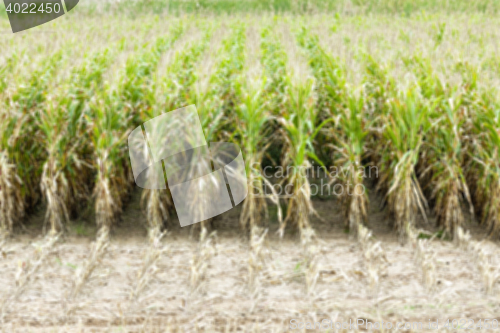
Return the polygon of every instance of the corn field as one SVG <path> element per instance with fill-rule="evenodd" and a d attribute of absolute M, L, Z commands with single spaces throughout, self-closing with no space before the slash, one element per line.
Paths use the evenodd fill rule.
<path fill-rule="evenodd" d="M 291 320 L 310 322 L 332 321 L 413 322 L 468 320 L 500 320 L 500 74 L 498 2 L 493 0 L 435 2 L 431 0 L 407 1 L 255 1 L 231 2 L 136 1 L 85 3 L 58 20 L 18 34 L 12 34 L 3 7 L 0 11 L 0 322 L 1 332 L 289 332 Z M 207 142 L 232 142 L 242 148 L 249 192 L 245 200 L 231 211 L 181 229 L 170 190 L 145 190 L 135 185 L 126 140 L 131 131 L 155 116 L 193 104 L 197 107 Z"/>

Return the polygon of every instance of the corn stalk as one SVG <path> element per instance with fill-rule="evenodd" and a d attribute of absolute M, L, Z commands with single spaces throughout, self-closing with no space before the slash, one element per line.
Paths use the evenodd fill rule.
<path fill-rule="evenodd" d="M 50 222 L 51 229 L 50 233 L 54 235 L 64 230 L 64 223 L 69 220 L 71 212 L 76 209 L 78 202 L 87 198 L 89 193 L 90 165 L 85 159 L 89 148 L 84 134 L 86 126 L 83 116 L 88 101 L 98 87 L 103 72 L 95 71 L 97 64 L 102 64 L 106 58 L 105 54 L 87 57 L 81 66 L 73 70 L 67 82 L 56 90 L 54 94 L 57 98 L 47 101 L 46 105 L 37 115 L 37 121 L 41 134 L 41 140 L 45 140 L 45 153 L 47 158 L 43 165 L 41 184 L 42 193 L 47 201 L 46 221 Z"/>
<path fill-rule="evenodd" d="M 0 70 L 0 72 L 11 72 L 17 75 L 16 89 L 9 88 L 8 83 L 9 75 L 3 76 L 0 96 L 5 103 L 0 104 L 0 229 L 1 237 L 8 236 L 12 231 L 14 224 L 24 216 L 26 210 L 36 204 L 40 196 L 38 185 L 40 181 L 41 171 L 40 160 L 44 159 L 42 147 L 36 139 L 38 129 L 36 125 L 35 118 L 37 108 L 42 108 L 46 100 L 44 92 L 48 87 L 57 70 L 61 56 L 60 52 L 55 52 L 50 59 L 41 62 L 38 69 L 26 75 L 15 71 L 16 65 L 19 61 L 18 57 L 12 56 Z M 18 66 L 24 66 L 23 62 Z"/>
<path fill-rule="evenodd" d="M 430 135 L 432 142 L 429 148 L 429 161 L 430 165 L 427 169 L 431 172 L 430 187 L 434 189 L 431 194 L 431 198 L 436 198 L 435 209 L 439 226 L 443 228 L 446 234 L 456 240 L 457 227 L 464 227 L 464 218 L 462 210 L 462 204 L 469 204 L 471 218 L 474 214 L 474 210 L 470 193 L 466 181 L 462 165 L 464 160 L 465 152 L 463 148 L 463 134 L 461 129 L 464 127 L 465 119 L 465 115 L 461 106 L 461 101 L 450 98 L 447 102 L 443 101 L 443 106 L 434 110 L 440 116 L 436 121 L 438 122 L 431 132 Z M 421 177 L 425 175 L 425 171 Z"/>
<path fill-rule="evenodd" d="M 387 113 L 382 115 L 384 143 L 379 153 L 382 157 L 381 172 L 390 185 L 387 195 L 389 207 L 395 218 L 394 228 L 398 231 L 401 243 L 405 238 L 408 225 L 414 225 L 419 210 L 426 221 L 427 202 L 422 192 L 415 172 L 415 168 L 419 160 L 419 155 L 425 136 L 431 125 L 427 118 L 429 107 L 421 103 L 413 89 L 399 94 L 397 98 L 390 101 Z"/>
<path fill-rule="evenodd" d="M 288 201 L 287 212 L 283 223 L 280 228 L 279 232 L 282 237 L 287 223 L 291 222 L 295 224 L 301 232 L 310 228 L 309 215 L 316 214 L 310 197 L 311 193 L 310 185 L 306 172 L 311 166 L 311 159 L 322 165 L 322 163 L 316 155 L 314 151 L 313 141 L 325 124 L 331 120 L 326 120 L 318 126 L 315 126 L 317 115 L 314 108 L 316 101 L 314 95 L 314 82 L 311 80 L 305 83 L 297 83 L 293 84 L 289 81 L 289 93 L 290 99 L 288 105 L 278 120 L 281 126 L 281 133 L 285 143 L 286 157 L 282 162 L 286 170 L 291 170 L 287 175 L 287 186 L 291 186 L 291 197 Z"/>
<path fill-rule="evenodd" d="M 492 101 L 490 105 L 486 105 L 478 111 L 477 117 L 474 126 L 477 147 L 472 151 L 473 168 L 477 171 L 472 179 L 477 181 L 476 198 L 478 202 L 483 223 L 487 229 L 489 237 L 497 240 L 500 236 L 500 110 L 496 101 L 492 96 L 486 100 Z"/>

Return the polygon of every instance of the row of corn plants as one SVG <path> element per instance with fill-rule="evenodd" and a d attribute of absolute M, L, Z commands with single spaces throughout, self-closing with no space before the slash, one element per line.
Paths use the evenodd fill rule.
<path fill-rule="evenodd" d="M 448 237 L 456 237 L 457 227 L 463 226 L 467 217 L 472 221 L 477 212 L 492 237 L 498 238 L 498 205 L 496 143 L 498 136 L 498 109 L 494 89 L 478 89 L 477 70 L 471 64 L 456 63 L 456 70 L 462 74 L 462 83 L 454 85 L 442 82 L 428 60 L 418 55 L 403 59 L 406 69 L 413 74 L 415 80 L 406 87 L 399 86 L 392 74 L 392 64 L 379 63 L 369 55 L 364 56 L 365 71 L 363 87 L 358 92 L 346 86 L 343 67 L 322 48 L 317 37 L 312 35 L 306 28 L 297 33 L 298 41 L 305 51 L 317 82 L 318 103 L 316 107 L 320 118 L 332 117 L 333 124 L 325 138 L 334 141 L 330 144 L 319 139 L 315 143 L 334 152 L 330 158 L 324 158 L 325 162 L 342 167 L 344 176 L 349 175 L 343 182 L 344 186 L 362 184 L 362 178 L 351 171 L 369 165 L 377 166 L 380 173 L 377 183 L 377 190 L 381 191 L 394 218 L 394 226 L 403 240 L 409 227 L 416 223 L 419 216 L 426 220 L 429 212 L 429 201 L 437 219 L 437 225 Z M 366 220 L 366 195 L 354 195 L 343 200 L 348 223 L 352 230 L 355 224 Z M 463 207 L 468 207 L 468 213 L 464 213 Z"/>
<path fill-rule="evenodd" d="M 168 67 L 165 73 L 159 73 L 161 76 L 159 87 L 157 87 L 156 100 L 155 104 L 143 115 L 149 119 L 153 118 L 165 112 L 171 111 L 197 102 L 197 94 L 195 90 L 195 84 L 198 78 L 198 74 L 196 71 L 196 65 L 205 52 L 210 42 L 214 27 L 208 26 L 206 31 L 201 38 L 201 40 L 196 40 L 175 55 L 173 61 Z M 142 201 L 145 207 L 150 232 L 157 234 L 162 228 L 173 208 L 173 202 L 168 190 L 168 184 L 166 190 L 143 190 L 141 202 Z"/>
<path fill-rule="evenodd" d="M 63 56 L 63 47 L 77 52 L 80 46 L 72 41 L 62 42 L 62 48 L 50 53 L 49 57 L 43 59 L 32 54 L 34 48 L 44 52 L 44 47 L 36 40 L 26 37 L 29 43 L 23 46 L 12 46 L 10 55 L 3 62 L 0 68 L 0 110 L 2 119 L 1 126 L 2 137 L 0 149 L 1 170 L 0 177 L 0 224 L 1 234 L 5 236 L 11 233 L 15 223 L 20 222 L 26 211 L 32 209 L 41 196 L 39 188 L 41 172 L 41 161 L 43 161 L 43 149 L 41 144 L 37 139 L 39 131 L 36 120 L 37 111 L 42 108 L 47 100 L 48 92 L 52 81 L 65 70 L 63 64 L 68 64 L 63 60 L 68 58 Z"/>
<path fill-rule="evenodd" d="M 307 170 L 315 163 L 323 165 L 322 161 L 317 156 L 314 142 L 325 125 L 330 122 L 330 119 L 321 120 L 316 111 L 316 106 L 318 102 L 317 81 L 311 78 L 302 83 L 291 73 L 286 73 L 287 56 L 278 40 L 265 45 L 268 32 L 264 31 L 263 36 L 263 46 L 268 50 L 264 52 L 263 62 L 266 73 L 272 77 L 264 90 L 271 102 L 271 109 L 277 121 L 278 127 L 279 139 L 282 143 L 280 161 L 281 167 L 286 170 L 285 185 L 287 189 L 286 196 L 288 197 L 286 213 L 279 232 L 282 236 L 288 223 L 295 225 L 303 236 L 311 235 L 310 216 L 316 213 L 311 200 L 311 188 L 307 174 Z M 270 74 L 271 71 L 278 71 L 274 75 Z"/>
<path fill-rule="evenodd" d="M 271 27 L 265 27 L 261 33 L 261 55 L 260 60 L 263 70 L 261 81 L 256 87 L 251 84 L 245 84 L 242 92 L 243 100 L 237 110 L 237 127 L 239 132 L 237 137 L 245 155 L 247 182 L 249 190 L 247 197 L 243 204 L 240 220 L 240 224 L 244 230 L 248 229 L 252 230 L 257 226 L 263 226 L 263 222 L 267 215 L 267 197 L 278 206 L 278 217 L 281 222 L 281 209 L 279 205 L 279 198 L 276 193 L 266 194 L 264 188 L 274 189 L 270 183 L 263 175 L 261 168 L 265 154 L 277 138 L 271 135 L 277 127 L 276 122 L 272 120 L 278 115 L 286 100 L 286 56 Z M 269 136 L 273 139 L 268 140 Z"/>
<path fill-rule="evenodd" d="M 205 91 L 195 90 L 197 107 L 207 143 L 229 140 L 235 130 L 235 109 L 240 103 L 241 99 L 240 95 L 245 59 L 246 26 L 240 23 L 233 23 L 230 27 L 229 36 L 222 41 L 222 45 L 218 51 L 218 57 L 215 69 L 210 75 L 208 89 Z M 200 226 L 199 241 L 191 259 L 190 288 L 188 299 L 195 294 L 205 292 L 208 278 L 208 268 L 212 258 L 215 254 L 215 232 L 208 233 L 207 226 L 208 221 L 201 221 Z M 206 159 L 190 167 L 185 172 L 195 174 L 211 169 L 211 165 L 206 165 Z M 203 183 L 197 183 L 197 188 L 192 191 L 204 192 Z M 193 206 L 193 210 L 196 215 L 198 206 Z"/>
<path fill-rule="evenodd" d="M 458 227 L 463 227 L 467 216 L 469 222 L 475 221 L 475 212 L 479 212 L 480 221 L 485 225 L 490 236 L 498 238 L 498 215 L 496 202 L 495 187 L 496 162 L 494 141 L 499 127 L 495 116 L 497 108 L 493 90 L 481 90 L 477 83 L 477 69 L 471 65 L 457 62 L 454 68 L 463 76 L 460 84 L 443 83 L 428 61 L 417 55 L 405 60 L 405 64 L 415 76 L 415 84 L 410 89 L 412 93 L 401 96 L 401 89 L 396 89 L 394 84 L 387 84 L 395 79 L 377 77 L 376 82 L 383 82 L 390 97 L 378 111 L 383 114 L 386 107 L 390 108 L 389 118 L 381 123 L 379 128 L 385 127 L 386 139 L 393 143 L 407 143 L 399 146 L 400 156 L 405 157 L 412 155 L 413 162 L 407 166 L 407 172 L 412 174 L 413 182 L 412 189 L 407 189 L 405 197 L 411 197 L 406 208 L 404 220 L 412 224 L 419 210 L 425 219 L 428 208 L 426 198 L 430 200 L 437 219 L 437 225 L 449 238 L 456 238 Z M 405 126 L 398 132 L 392 132 L 393 127 L 386 124 L 395 118 L 391 111 L 395 103 L 407 105 L 407 110 L 398 118 L 405 119 Z M 386 169 L 398 181 L 397 174 L 403 164 L 396 164 Z M 368 68 L 374 69 L 377 65 L 372 61 Z M 468 213 L 464 214 L 464 208 L 468 208 Z M 380 73 L 384 71 L 375 71 L 371 73 Z"/>
<path fill-rule="evenodd" d="M 112 84 L 107 85 L 97 101 L 93 104 L 87 120 L 92 128 L 91 135 L 93 147 L 94 164 L 96 168 L 96 175 L 94 193 L 95 199 L 96 221 L 98 227 L 108 230 L 117 219 L 122 211 L 124 201 L 128 195 L 133 184 L 127 151 L 126 138 L 132 129 L 140 125 L 145 117 L 154 106 L 154 99 L 157 67 L 163 53 L 170 48 L 183 33 L 185 27 L 181 24 L 177 24 L 167 36 L 157 38 L 150 46 L 144 44 L 144 49 L 131 56 L 127 61 L 124 68 L 120 71 L 118 80 Z"/>
<path fill-rule="evenodd" d="M 127 137 L 131 130 L 140 125 L 142 116 L 153 107 L 157 65 L 163 53 L 180 37 L 184 30 L 183 25 L 178 25 L 165 37 L 159 37 L 149 45 L 143 45 L 144 48 L 128 58 L 124 67 L 118 70 L 115 81 L 103 84 L 95 99 L 90 102 L 85 118 L 91 140 L 91 154 L 94 182 L 93 194 L 98 232 L 96 241 L 92 245 L 90 254 L 81 269 L 77 270 L 73 285 L 68 295 L 70 299 L 75 299 L 80 293 L 106 253 L 109 245 L 109 235 L 111 227 L 118 219 L 122 211 L 124 203 L 133 185 L 133 178 L 131 173 L 127 151 Z M 77 307 L 73 306 L 67 309 L 66 315 L 70 315 Z M 138 286 L 131 295 L 135 298 L 140 289 Z"/>
<path fill-rule="evenodd" d="M 470 216 L 473 217 L 474 213 L 470 192 L 466 181 L 465 174 L 468 145 L 466 132 L 470 130 L 469 119 L 465 107 L 464 91 L 458 86 L 451 87 L 441 82 L 427 60 L 423 59 L 417 55 L 405 60 L 405 64 L 414 74 L 423 99 L 430 102 L 429 118 L 434 124 L 426 137 L 428 139 L 419 159 L 417 170 L 422 188 L 427 197 L 434 201 L 434 209 L 437 219 L 437 224 L 449 236 L 455 238 L 458 227 L 463 227 L 465 219 L 462 209 L 462 205 L 468 205 Z"/>
<path fill-rule="evenodd" d="M 37 70 L 14 79 L 23 81 L 16 84 L 19 88 L 7 94 L 2 107 L 3 127 L 2 159 L 4 170 L 2 177 L 5 184 L 2 188 L 2 233 L 10 233 L 14 222 L 22 217 L 26 208 L 33 206 L 38 200 L 40 190 L 47 203 L 46 222 L 50 222 L 50 233 L 55 234 L 63 230 L 65 223 L 81 204 L 87 202 L 93 187 L 93 175 L 96 169 L 98 176 L 103 169 L 102 163 L 108 159 L 108 154 L 103 146 L 114 144 L 101 143 L 116 135 L 102 134 L 117 119 L 109 119 L 123 114 L 115 111 L 121 107 L 116 103 L 111 106 L 113 96 L 127 99 L 121 104 L 130 107 L 139 108 L 143 98 L 137 94 L 147 85 L 145 79 L 140 82 L 139 77 L 151 76 L 157 60 L 150 66 L 138 66 L 139 62 L 132 60 L 126 65 L 123 83 L 124 88 L 117 94 L 103 94 L 103 78 L 116 54 L 107 50 L 85 54 L 81 64 L 67 70 L 72 54 L 63 52 L 63 47 L 40 63 Z M 169 44 L 179 37 L 181 31 L 174 31 L 173 40 L 158 39 L 151 52 L 157 58 Z M 111 218 L 99 201 L 100 196 L 96 194 L 96 212 L 98 225 Z M 2 67 L 6 70 L 14 66 L 15 58 Z M 147 52 L 142 51 L 143 63 L 148 63 Z M 104 152 L 93 158 L 94 153 L 102 148 Z M 104 105 L 110 106 L 105 113 L 101 107 Z M 127 127 L 139 122 L 135 116 L 136 122 L 128 122 Z M 3 86 L 7 87 L 8 82 L 4 80 Z M 102 124 L 95 119 L 104 119 Z M 87 133 L 93 140 L 89 142 Z M 123 145 L 120 140 L 121 150 Z M 50 87 L 51 93 L 47 93 Z"/>
<path fill-rule="evenodd" d="M 208 87 L 206 91 L 201 91 L 199 88 L 192 91 L 195 97 L 192 101 L 196 103 L 202 127 L 204 129 L 206 142 L 228 141 L 235 131 L 235 108 L 240 102 L 241 98 L 240 93 L 245 60 L 246 25 L 239 23 L 232 23 L 229 28 L 231 29 L 229 36 L 222 41 L 222 44 L 218 52 L 218 58 L 215 67 L 208 80 Z M 203 238 L 206 233 L 206 221 L 201 223 L 201 232 L 200 237 Z M 198 172 L 195 170 L 190 170 L 187 172 Z"/>
<path fill-rule="evenodd" d="M 63 62 L 63 54 L 59 49 L 49 58 L 42 61 L 39 65 L 39 69 L 24 76 L 18 77 L 15 91 L 9 93 L 9 97 L 4 100 L 2 111 L 2 188 L 2 225 L 3 233 L 7 234 L 11 232 L 15 221 L 23 217 L 25 210 L 37 202 L 40 195 L 39 187 L 41 172 L 39 160 L 43 158 L 43 147 L 39 144 L 37 137 L 39 132 L 36 119 L 39 111 L 47 100 L 47 91 L 51 82 Z"/>
<path fill-rule="evenodd" d="M 405 85 L 396 79 L 394 62 L 383 63 L 366 54 L 361 57 L 364 73 L 362 85 L 353 88 L 348 82 L 345 65 L 326 51 L 318 37 L 305 28 L 297 29 L 296 38 L 308 61 L 314 79 L 295 82 L 287 71 L 287 56 L 273 27 L 262 28 L 260 64 L 264 72 L 257 87 L 245 81 L 247 26 L 239 22 L 231 26 L 231 32 L 219 51 L 217 64 L 206 91 L 199 91 L 196 83 L 199 79 L 196 66 L 207 49 L 214 27 L 208 24 L 199 29 L 207 30 L 201 38 L 178 53 L 159 81 L 155 76 L 162 56 L 185 31 L 183 24 L 175 24 L 169 35 L 142 45 L 118 72 L 118 78 L 107 83 L 105 76 L 122 50 L 103 49 L 86 54 L 81 63 L 68 70 L 72 52 L 63 47 L 38 64 L 38 69 L 32 72 L 18 70 L 26 61 L 21 50 L 5 60 L 0 67 L 0 112 L 2 133 L 0 143 L 0 223 L 3 234 L 11 233 L 16 221 L 43 196 L 47 202 L 47 216 L 51 234 L 59 233 L 82 204 L 94 197 L 97 226 L 108 229 L 118 218 L 133 183 L 125 143 L 128 131 L 162 112 L 197 103 L 207 141 L 226 141 L 230 138 L 241 145 L 245 157 L 250 195 L 244 203 L 240 220 L 243 228 L 262 225 L 268 210 L 263 188 L 272 186 L 256 166 L 262 166 L 268 153 L 285 170 L 293 170 L 282 183 L 291 191 L 284 220 L 280 227 L 281 235 L 287 223 L 295 223 L 301 231 L 310 227 L 309 216 L 314 213 L 306 170 L 316 164 L 329 170 L 331 166 L 341 171 L 330 177 L 330 183 L 343 187 L 340 199 L 347 227 L 354 233 L 367 221 L 366 167 L 377 166 L 376 190 L 382 194 L 393 218 L 395 228 L 403 241 L 409 229 L 421 219 L 426 221 L 432 208 L 439 228 L 449 237 L 455 237 L 458 229 L 477 217 L 492 238 L 500 238 L 500 166 L 498 153 L 500 136 L 499 105 L 496 88 L 483 88 L 479 82 L 480 67 L 457 60 L 453 68 L 462 78 L 459 83 L 444 83 L 429 59 L 417 53 L 400 59 L 413 79 Z M 172 205 L 167 191 L 143 191 L 149 225 L 157 229 L 164 223 Z M 279 205 L 278 196 L 274 193 L 269 198 Z"/>
<path fill-rule="evenodd" d="M 235 129 L 235 110 L 241 99 L 240 93 L 245 63 L 245 51 L 246 33 L 247 29 L 245 24 L 237 23 L 232 26 L 231 35 L 223 41 L 223 45 L 219 51 L 220 56 L 214 72 L 209 79 L 209 89 L 204 95 L 200 112 L 202 125 L 204 129 L 211 129 L 205 135 L 208 141 L 217 141 L 214 139 L 221 139 L 230 137 Z"/>
<path fill-rule="evenodd" d="M 26 210 L 32 209 L 42 195 L 47 199 L 47 221 L 51 221 L 51 233 L 56 233 L 64 219 L 76 208 L 72 204 L 68 211 L 68 203 L 78 201 L 72 194 L 84 197 L 84 192 L 79 193 L 79 189 L 72 189 L 66 185 L 73 180 L 63 178 L 74 175 L 76 170 L 69 171 L 72 175 L 61 175 L 66 167 L 58 164 L 73 163 L 62 157 L 58 159 L 55 155 L 64 154 L 59 149 L 69 142 L 61 132 L 74 130 L 62 127 L 60 121 L 66 119 L 63 112 L 79 112 L 78 108 L 93 94 L 84 92 L 88 88 L 88 83 L 100 75 L 98 68 L 90 64 L 90 49 L 97 49 L 93 46 L 69 39 L 59 44 L 57 50 L 40 60 L 32 54 L 33 48 L 43 52 L 43 47 L 34 40 L 29 47 L 16 49 L 1 68 L 6 75 L 2 77 L 2 110 L 3 124 L 2 164 L 4 168 L 5 186 L 2 186 L 2 227 L 6 234 L 10 233 L 15 221 L 22 225 L 21 220 Z M 75 54 L 83 54 L 83 64 L 79 65 L 80 61 L 75 61 Z M 77 160 L 78 168 L 81 166 L 79 157 L 75 155 Z M 61 178 L 59 180 L 51 179 L 52 176 Z M 56 110 L 59 106 L 65 110 Z M 47 146 L 43 140 L 48 140 Z M 47 47 L 54 46 L 47 43 Z M 58 140 L 67 141 L 57 143 Z"/>
<path fill-rule="evenodd" d="M 500 150 L 500 104 L 498 100 L 498 92 L 494 90 L 481 93 L 475 109 L 477 113 L 474 120 L 473 131 L 475 139 L 470 159 L 472 166 L 468 179 L 470 188 L 475 188 L 473 200 L 480 217 L 481 222 L 487 229 L 489 236 L 497 240 L 500 238 L 500 158 L 499 154 Z"/>
<path fill-rule="evenodd" d="M 35 172 L 27 170 L 32 154 L 28 155 L 22 153 L 28 150 L 28 141 L 33 132 L 33 126 L 27 127 L 29 114 L 25 113 L 23 104 L 33 105 L 26 90 L 17 89 L 12 93 L 11 83 L 16 76 L 23 78 L 19 81 L 26 81 L 35 79 L 28 78 L 16 69 L 19 64 L 24 65 L 20 55 L 14 53 L 11 57 L 7 58 L 0 68 L 1 79 L 0 86 L 1 138 L 0 159 L 1 163 L 0 182 L 0 194 L 1 200 L 0 221 L 2 237 L 11 233 L 15 221 L 22 218 L 29 200 L 35 201 L 37 190 L 28 180 L 36 182 Z M 35 72 L 27 75 L 38 75 L 41 73 Z M 21 130 L 24 125 L 24 131 Z"/>
<path fill-rule="evenodd" d="M 89 103 L 101 88 L 103 75 L 109 61 L 108 52 L 105 51 L 87 55 L 82 64 L 72 70 L 67 81 L 54 90 L 56 98 L 47 103 L 38 116 L 38 122 L 41 132 L 40 140 L 44 143 L 45 153 L 47 158 L 44 164 L 41 182 L 42 191 L 47 201 L 47 215 L 51 228 L 51 235 L 64 230 L 65 223 L 69 220 L 71 212 L 78 208 L 78 203 L 87 200 L 91 189 L 92 178 L 91 161 L 88 156 L 91 149 L 87 134 L 88 128 L 85 118 Z"/>
<path fill-rule="evenodd" d="M 297 41 L 304 50 L 317 83 L 316 89 L 318 97 L 316 109 L 319 118 L 324 121 L 332 120 L 325 134 L 320 136 L 315 144 L 318 146 L 318 150 L 324 152 L 321 156 L 327 165 L 326 171 L 332 166 L 341 172 L 327 173 L 331 181 L 342 188 L 340 199 L 345 218 L 345 224 L 354 235 L 358 231 L 358 225 L 367 222 L 367 195 L 364 187 L 363 168 L 368 167 L 363 163 L 367 154 L 368 132 L 370 121 L 368 106 L 363 93 L 350 88 L 346 83 L 345 70 L 339 62 L 327 53 L 321 45 L 317 36 L 313 35 L 303 27 L 297 34 Z"/>
<path fill-rule="evenodd" d="M 280 144 L 282 152 L 278 161 L 282 170 L 286 170 L 280 183 L 286 189 L 284 194 L 287 200 L 285 217 L 279 229 L 279 236 L 283 236 L 287 223 L 294 225 L 300 233 L 302 252 L 301 260 L 298 264 L 302 269 L 307 295 L 312 295 L 319 277 L 319 248 L 315 232 L 310 223 L 311 214 L 318 215 L 314 208 L 311 196 L 311 187 L 308 170 L 314 163 L 324 165 L 316 153 L 316 147 L 314 143 L 318 138 L 321 130 L 329 123 L 331 119 L 319 119 L 315 106 L 318 104 L 317 81 L 311 78 L 302 83 L 293 72 L 294 68 L 288 68 L 288 56 L 275 31 L 266 29 L 262 33 L 262 64 L 264 68 L 264 87 L 263 92 L 265 99 L 269 104 L 264 106 L 270 110 L 272 121 L 269 128 L 278 133 L 277 140 Z M 274 200 L 278 207 L 278 221 L 282 222 L 279 198 Z M 252 229 L 252 238 L 260 233 Z"/>

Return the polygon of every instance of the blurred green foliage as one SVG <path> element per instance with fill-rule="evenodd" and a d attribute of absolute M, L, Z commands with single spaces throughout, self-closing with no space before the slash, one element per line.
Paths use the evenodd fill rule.
<path fill-rule="evenodd" d="M 221 14 L 244 13 L 252 13 L 266 11 L 280 13 L 297 13 L 295 14 L 335 12 L 365 14 L 374 13 L 397 14 L 407 16 L 424 11 L 429 12 L 449 13 L 453 12 L 494 14 L 498 13 L 500 6 L 500 0 L 449 0 L 445 1 L 439 0 L 124 0 L 120 1 L 93 1 L 81 2 L 77 11 L 72 11 L 93 15 L 97 13 L 116 12 L 125 12 L 132 15 L 155 13 L 191 13 L 195 12 Z M 3 1 L 0 5 L 0 17 L 7 17 Z"/>

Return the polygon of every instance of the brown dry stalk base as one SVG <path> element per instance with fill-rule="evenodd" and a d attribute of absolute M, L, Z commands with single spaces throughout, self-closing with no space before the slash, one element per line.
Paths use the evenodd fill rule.
<path fill-rule="evenodd" d="M 84 263 L 82 268 L 76 271 L 74 283 L 68 295 L 68 300 L 75 300 L 81 292 L 83 288 L 89 281 L 95 269 L 98 267 L 107 251 L 109 244 L 109 228 L 103 225 L 98 232 L 97 240 L 92 245 L 90 255 Z M 73 305 L 66 309 L 65 317 L 71 316 L 78 307 L 79 306 Z"/>
<path fill-rule="evenodd" d="M 48 258 L 53 251 L 55 246 L 61 235 L 55 236 L 47 236 L 45 240 L 40 244 L 34 244 L 35 250 L 34 258 L 23 261 L 19 261 L 18 268 L 15 278 L 15 287 L 13 292 L 0 303 L 0 314 L 2 319 L 9 304 L 19 299 L 26 290 L 39 278 L 38 274 L 41 268 L 45 265 Z M 2 251 L 3 242 L 0 246 L 0 252 L 5 253 Z"/>
<path fill-rule="evenodd" d="M 432 238 L 430 240 L 426 239 L 419 239 L 418 237 L 421 232 L 420 230 L 417 230 L 410 225 L 407 228 L 406 234 L 409 239 L 411 248 L 414 249 L 414 257 L 415 263 L 419 266 L 422 273 L 422 281 L 428 292 L 435 292 L 437 285 L 437 275 L 436 277 L 437 267 L 436 253 L 429 244 Z"/>
<path fill-rule="evenodd" d="M 319 253 L 320 249 L 319 246 L 315 231 L 311 227 L 307 227 L 301 230 L 301 243 L 303 250 L 303 258 L 306 292 L 308 295 L 312 295 L 314 291 L 317 281 L 319 277 L 319 265 L 318 267 Z"/>
<path fill-rule="evenodd" d="M 9 163 L 6 153 L 0 153 L 0 240 L 8 236 L 12 231 L 14 220 L 18 220 L 24 216 L 24 199 L 21 193 L 21 186 L 22 182 L 16 172 L 16 169 L 14 164 Z"/>
<path fill-rule="evenodd" d="M 214 232 L 208 234 L 208 232 L 204 222 L 200 222 L 201 228 L 199 237 L 199 241 L 196 247 L 192 258 L 190 262 L 190 276 L 189 281 L 190 289 L 188 299 L 197 294 L 205 295 L 206 291 L 208 276 L 208 270 L 212 257 L 217 254 L 216 243 L 216 233 Z"/>
<path fill-rule="evenodd" d="M 136 301 L 140 295 L 146 288 L 151 280 L 158 271 L 157 263 L 163 254 L 164 254 L 168 251 L 168 247 L 162 245 L 162 240 L 166 234 L 166 232 L 162 232 L 157 228 L 153 228 L 149 230 L 149 245 L 144 255 L 142 268 L 137 273 L 136 283 L 135 288 L 131 291 L 130 298 L 131 301 Z"/>
<path fill-rule="evenodd" d="M 379 291 L 379 287 L 382 277 L 386 277 L 389 264 L 390 264 L 387 258 L 387 255 L 380 242 L 374 242 L 372 238 L 372 232 L 361 224 L 357 224 L 357 239 L 361 247 L 363 254 L 363 261 L 365 270 L 368 276 L 369 284 L 369 288 L 373 296 L 377 296 Z"/>
<path fill-rule="evenodd" d="M 248 263 L 248 290 L 250 298 L 254 301 L 250 309 L 252 313 L 261 295 L 261 279 L 262 271 L 265 270 L 266 259 L 268 259 L 268 250 L 266 249 L 265 242 L 268 229 L 264 230 L 261 228 L 254 225 L 251 227 L 250 238 L 250 244 Z"/>
<path fill-rule="evenodd" d="M 484 242 L 479 242 L 472 240 L 469 231 L 465 232 L 462 227 L 457 227 L 457 239 L 456 243 L 458 247 L 472 255 L 473 261 L 477 263 L 477 267 L 481 275 L 485 294 L 488 295 L 494 294 L 495 290 L 494 291 L 495 284 L 500 282 L 500 268 L 493 264 L 493 258 L 495 254 L 492 250 L 488 248 Z M 497 253 L 495 257 L 499 257 Z"/>

